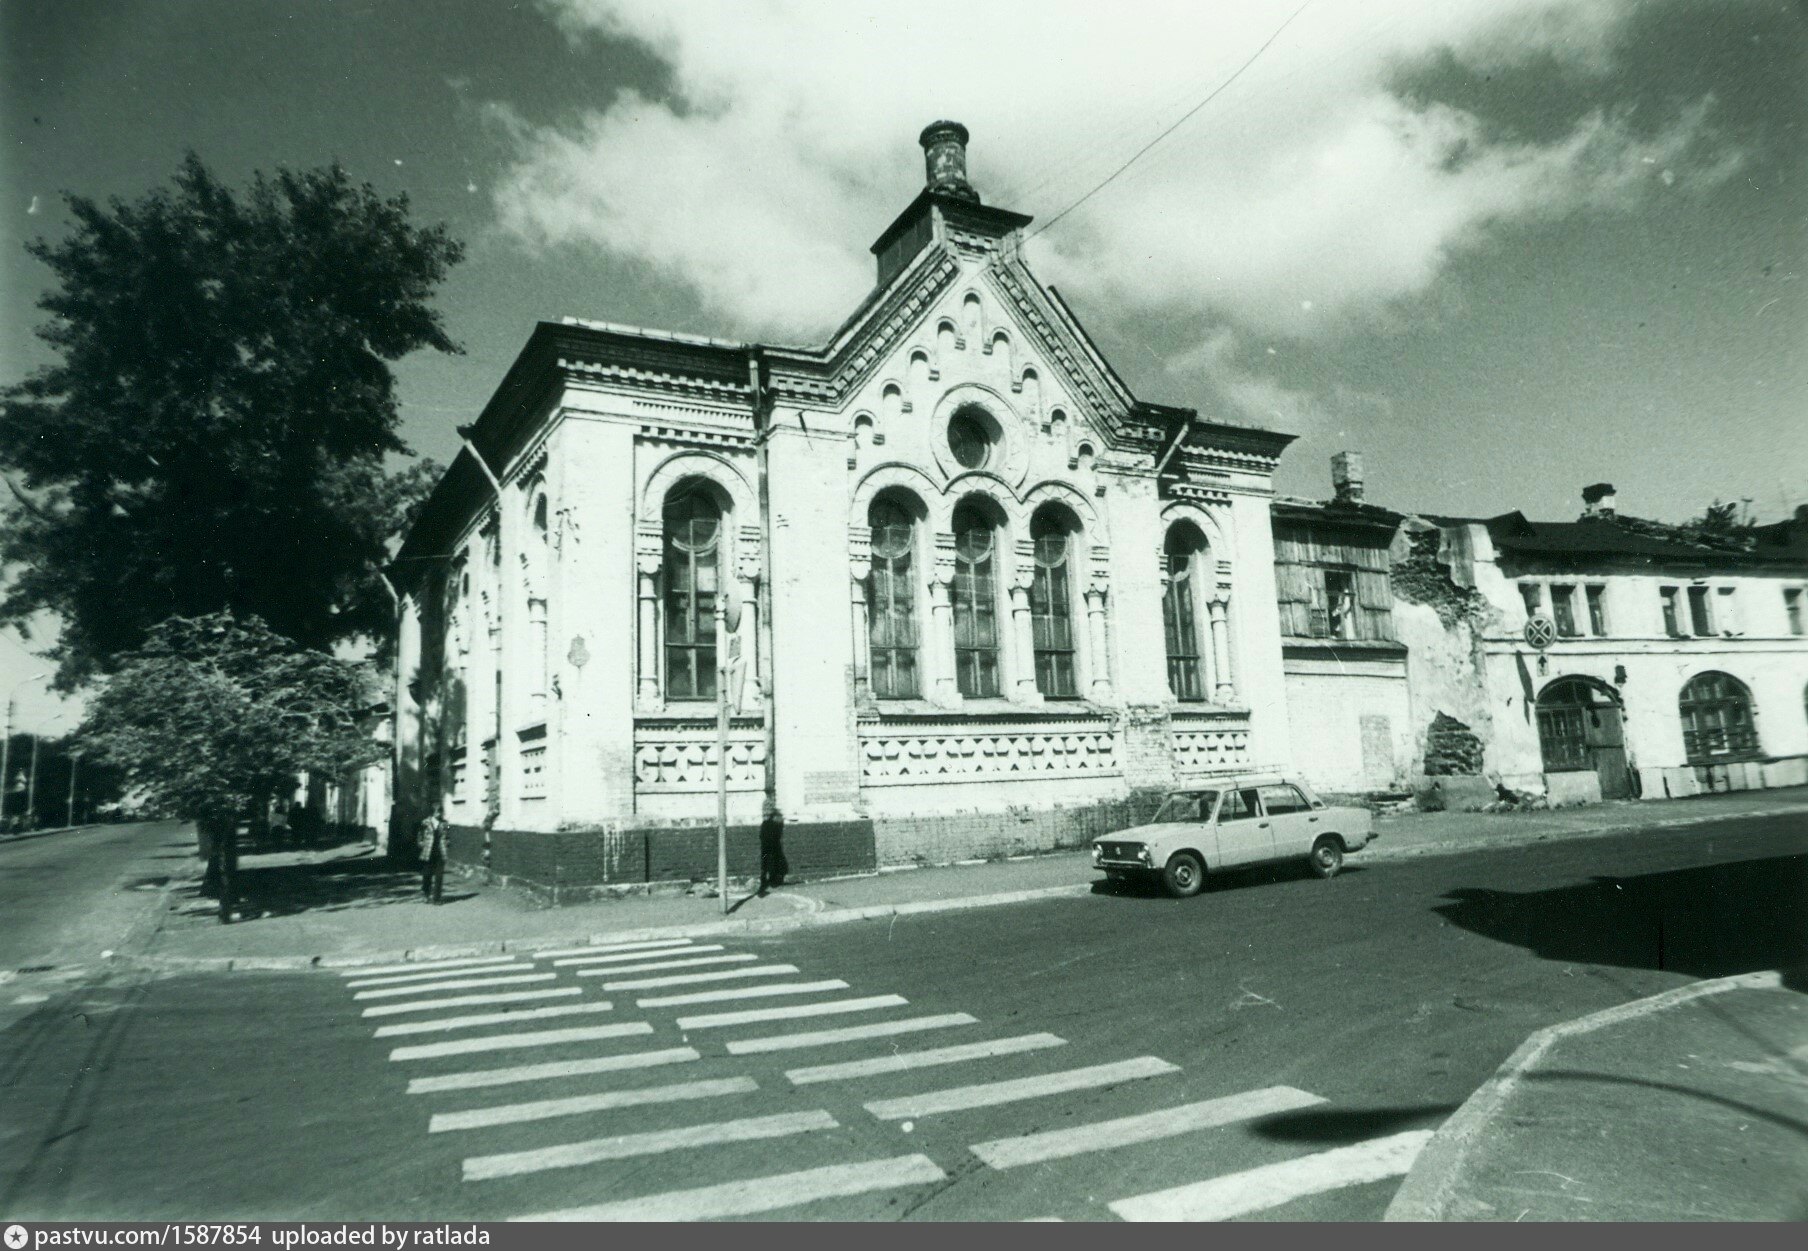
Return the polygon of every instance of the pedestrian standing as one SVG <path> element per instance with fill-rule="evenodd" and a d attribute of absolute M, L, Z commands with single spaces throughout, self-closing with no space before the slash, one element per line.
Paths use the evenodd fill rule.
<path fill-rule="evenodd" d="M 436 905 L 442 902 L 445 861 L 445 824 L 437 811 L 429 814 L 421 822 L 419 840 L 419 852 L 423 870 L 422 885 L 423 896 L 429 902 Z"/>

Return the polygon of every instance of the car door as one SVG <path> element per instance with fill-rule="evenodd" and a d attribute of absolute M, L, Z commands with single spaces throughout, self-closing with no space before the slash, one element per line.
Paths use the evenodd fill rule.
<path fill-rule="evenodd" d="M 1273 842 L 1273 854 L 1277 859 L 1304 855 L 1310 850 L 1316 831 L 1317 815 L 1311 808 L 1310 804 L 1296 787 L 1284 783 L 1266 785 L 1258 788 L 1263 811 Z"/>
<path fill-rule="evenodd" d="M 1273 842 L 1268 820 L 1262 816 L 1256 787 L 1225 791 L 1220 801 L 1215 829 L 1215 836 L 1221 865 L 1228 866 L 1253 863 L 1273 857 Z"/>

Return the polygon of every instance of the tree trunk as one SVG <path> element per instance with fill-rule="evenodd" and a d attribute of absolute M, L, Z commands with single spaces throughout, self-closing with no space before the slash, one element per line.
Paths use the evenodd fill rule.
<path fill-rule="evenodd" d="M 219 839 L 220 848 L 221 880 L 219 918 L 221 924 L 231 924 L 237 900 L 238 874 L 238 858 L 237 819 L 227 820 Z"/>
<path fill-rule="evenodd" d="M 206 866 L 199 893 L 207 897 L 217 897 L 221 889 L 220 858 L 222 847 L 218 820 L 211 818 L 201 818 L 196 821 L 198 854 L 204 859 Z"/>

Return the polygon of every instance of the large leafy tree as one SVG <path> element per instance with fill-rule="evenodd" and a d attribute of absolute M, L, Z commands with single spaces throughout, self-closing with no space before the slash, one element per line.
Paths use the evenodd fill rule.
<path fill-rule="evenodd" d="M 74 228 L 62 240 L 29 245 L 58 281 L 38 302 L 51 319 L 37 331 L 59 358 L 0 396 L 0 469 L 12 491 L 12 515 L 0 519 L 0 561 L 11 575 L 0 622 L 23 625 L 44 609 L 61 618 L 59 686 L 77 685 L 142 643 L 155 622 L 227 609 L 262 619 L 278 633 L 311 648 L 384 633 L 392 610 L 376 571 L 392 534 L 427 482 L 423 471 L 389 476 L 384 459 L 407 450 L 400 438 L 391 363 L 420 348 L 458 352 L 428 299 L 463 250 L 442 228 L 413 225 L 405 196 L 386 200 L 338 167 L 257 177 L 242 193 L 225 186 L 191 153 L 169 187 L 130 203 L 68 197 Z"/>
<path fill-rule="evenodd" d="M 209 861 L 209 878 L 221 882 L 222 919 L 231 915 L 237 823 L 258 819 L 302 771 L 339 778 L 382 757 L 386 749 L 367 732 L 376 697 L 372 676 L 365 667 L 296 645 L 257 620 L 219 613 L 197 618 L 172 618 L 151 628 L 142 647 L 121 655 L 116 669 L 89 702 L 81 736 L 90 752 L 120 770 L 164 809 L 197 822 Z"/>

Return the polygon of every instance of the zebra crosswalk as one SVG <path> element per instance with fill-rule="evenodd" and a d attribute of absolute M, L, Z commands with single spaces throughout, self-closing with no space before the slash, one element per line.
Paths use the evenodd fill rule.
<path fill-rule="evenodd" d="M 907 997 L 745 950 L 680 937 L 341 971 L 354 1014 L 391 1063 L 430 1143 L 452 1145 L 460 1186 L 473 1187 L 473 1211 L 528 1220 L 707 1220 L 783 1213 L 794 1218 L 867 1219 L 913 1210 L 942 1219 L 969 1219 L 974 1204 L 1049 1211 L 1047 1219 L 1224 1220 L 1278 1209 L 1302 1199 L 1403 1176 L 1432 1130 L 1415 1126 L 1316 1152 L 1251 1129 L 1330 1108 L 1325 1095 L 1289 1086 L 1211 1090 L 1210 1075 L 1135 1048 L 1104 1055 L 1050 1031 L 998 1029 L 978 1014 L 913 1005 Z"/>

